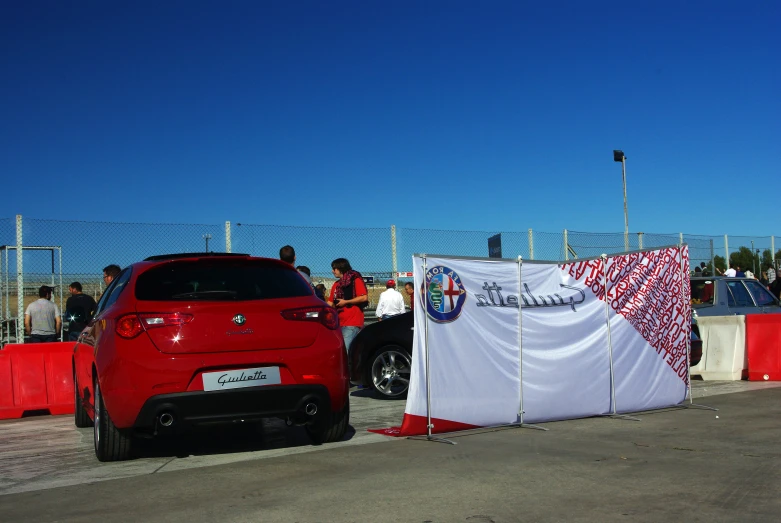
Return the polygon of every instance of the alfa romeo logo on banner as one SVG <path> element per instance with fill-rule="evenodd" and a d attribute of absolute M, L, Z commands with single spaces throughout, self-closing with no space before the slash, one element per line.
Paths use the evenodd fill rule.
<path fill-rule="evenodd" d="M 426 290 L 427 314 L 434 321 L 440 323 L 447 323 L 456 320 L 461 312 L 467 296 L 466 291 L 460 278 L 456 272 L 445 266 L 436 266 L 426 271 Z"/>

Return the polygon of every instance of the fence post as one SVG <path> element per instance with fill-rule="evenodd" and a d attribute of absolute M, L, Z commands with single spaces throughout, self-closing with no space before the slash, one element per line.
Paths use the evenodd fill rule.
<path fill-rule="evenodd" d="M 397 252 L 396 233 L 396 229 L 395 225 L 391 225 L 391 237 L 392 259 L 392 269 L 393 273 L 391 277 L 395 279 L 397 276 L 398 269 L 397 262 Z"/>
<path fill-rule="evenodd" d="M 530 227 L 528 230 L 529 257 L 532 261 L 534 258 L 534 254 L 533 235 L 533 231 Z"/>
<path fill-rule="evenodd" d="M 225 224 L 225 252 L 230 254 L 232 251 L 231 224 L 231 221 L 226 221 Z"/>
<path fill-rule="evenodd" d="M 637 233 L 638 237 L 638 249 L 641 250 L 643 249 L 643 232 L 639 232 Z"/>
<path fill-rule="evenodd" d="M 569 254 L 568 237 L 568 233 L 567 229 L 564 229 L 563 232 L 564 253 L 564 257 L 565 261 L 570 259 L 569 258 Z"/>
<path fill-rule="evenodd" d="M 727 270 L 730 266 L 729 252 L 728 243 L 728 237 L 725 233 L 724 238 L 725 252 Z M 714 266 L 714 270 L 715 272 L 715 268 Z"/>
<path fill-rule="evenodd" d="M 17 312 L 16 335 L 16 343 L 24 343 L 24 335 L 25 331 L 24 324 L 24 303 L 23 280 L 23 222 L 22 215 L 16 215 L 16 253 L 17 259 L 16 263 L 17 277 Z"/>

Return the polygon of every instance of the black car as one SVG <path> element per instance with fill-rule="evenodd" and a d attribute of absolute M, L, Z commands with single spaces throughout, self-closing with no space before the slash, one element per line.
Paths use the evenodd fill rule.
<path fill-rule="evenodd" d="M 352 382 L 371 388 L 382 398 L 404 398 L 407 394 L 410 378 L 413 337 L 413 312 L 410 311 L 367 326 L 359 332 L 350 346 L 350 373 Z"/>
<path fill-rule="evenodd" d="M 350 378 L 352 382 L 363 385 L 373 390 L 382 398 L 405 398 L 409 387 L 414 326 L 413 321 L 413 313 L 410 311 L 368 326 L 361 330 L 352 343 L 350 350 Z M 691 331 L 690 366 L 698 365 L 702 356 L 702 343 L 697 325 L 693 322 Z"/>

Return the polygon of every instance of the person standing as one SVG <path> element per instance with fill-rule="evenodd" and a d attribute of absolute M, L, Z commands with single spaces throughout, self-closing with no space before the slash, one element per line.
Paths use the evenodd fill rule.
<path fill-rule="evenodd" d="M 732 264 L 730 264 L 730 266 L 728 270 L 722 272 L 717 268 L 716 270 L 722 275 L 726 277 L 736 277 L 737 272 Z"/>
<path fill-rule="evenodd" d="M 289 245 L 284 245 L 279 252 L 279 259 L 292 265 L 295 265 L 296 259 L 296 254 L 294 248 Z M 311 277 L 311 273 L 308 267 L 304 266 L 299 266 L 295 268 L 307 282 L 318 297 L 324 300 L 324 296 L 319 296 L 316 288 L 312 282 Z"/>
<path fill-rule="evenodd" d="M 52 291 L 51 287 L 44 285 L 39 288 L 39 299 L 29 305 L 26 310 L 24 319 L 25 329 L 25 334 L 29 335 L 31 343 L 53 342 L 57 341 L 59 331 L 61 331 L 62 323 L 59 310 L 56 305 L 51 301 Z"/>
<path fill-rule="evenodd" d="M 772 294 L 778 299 L 781 299 L 781 278 L 777 277 L 772 284 L 769 285 L 769 289 Z"/>
<path fill-rule="evenodd" d="M 775 281 L 776 277 L 776 273 L 774 267 L 771 265 L 767 270 L 767 275 L 768 285 L 770 285 Z"/>
<path fill-rule="evenodd" d="M 386 282 L 386 290 L 380 295 L 376 311 L 376 315 L 379 319 L 381 321 L 393 316 L 403 313 L 405 310 L 403 297 L 396 289 L 396 285 L 395 280 L 391 279 Z"/>
<path fill-rule="evenodd" d="M 68 321 L 68 341 L 77 341 L 80 333 L 92 319 L 96 306 L 95 300 L 90 296 L 82 292 L 82 284 L 77 281 L 70 284 L 69 289 L 71 295 L 66 302 L 66 306 L 65 317 Z"/>
<path fill-rule="evenodd" d="M 348 260 L 344 258 L 336 258 L 331 264 L 334 276 L 337 280 L 331 288 L 328 304 L 336 308 L 346 348 L 349 356 L 349 349 L 352 341 L 364 325 L 364 314 L 363 310 L 368 304 L 368 292 L 364 281 L 359 272 L 353 270 Z"/>
<path fill-rule="evenodd" d="M 410 311 L 414 310 L 414 286 L 412 282 L 406 282 L 404 288 L 406 293 L 409 297 L 410 303 Z"/>
<path fill-rule="evenodd" d="M 121 271 L 120 265 L 112 264 L 107 266 L 103 270 L 103 280 L 107 288 L 113 280 Z"/>
<path fill-rule="evenodd" d="M 740 266 L 736 264 L 735 269 L 735 277 L 741 278 L 746 277 L 745 273 L 742 271 Z"/>

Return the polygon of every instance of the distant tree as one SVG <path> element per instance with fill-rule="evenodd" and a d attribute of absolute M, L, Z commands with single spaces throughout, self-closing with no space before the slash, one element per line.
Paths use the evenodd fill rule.
<path fill-rule="evenodd" d="M 761 261 L 762 271 L 766 271 L 769 267 L 773 266 L 773 259 L 772 254 L 770 249 L 765 249 L 762 253 Z"/>
<path fill-rule="evenodd" d="M 716 268 L 723 272 L 727 268 L 726 266 L 726 262 L 725 258 L 718 255 L 714 255 L 714 261 Z M 713 274 L 711 270 L 711 265 L 709 262 L 708 266 L 708 270 Z"/>
<path fill-rule="evenodd" d="M 738 251 L 730 254 L 730 263 L 736 266 L 739 266 L 744 273 L 747 270 L 755 271 L 757 259 L 755 253 L 752 252 L 750 248 L 741 246 Z"/>

